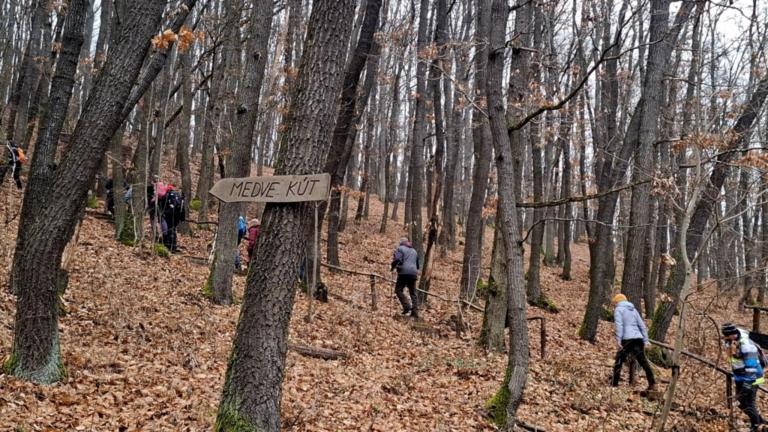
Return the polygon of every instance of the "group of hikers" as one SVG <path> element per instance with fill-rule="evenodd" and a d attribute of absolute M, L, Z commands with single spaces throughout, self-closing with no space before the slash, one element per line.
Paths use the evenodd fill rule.
<path fill-rule="evenodd" d="M 765 382 L 764 375 L 766 360 L 760 347 L 768 345 L 768 336 L 746 330 L 731 323 L 724 323 L 721 327 L 722 339 L 729 357 L 736 393 L 736 399 L 741 410 L 749 419 L 751 432 L 761 430 L 762 425 L 768 425 L 768 421 L 760 415 L 756 403 L 758 387 Z M 649 341 L 646 325 L 634 305 L 622 294 L 618 294 L 613 298 L 615 334 L 618 350 L 615 360 L 611 384 L 614 388 L 619 384 L 622 365 L 632 358 L 636 359 L 645 372 L 648 383 L 648 393 L 656 390 L 654 374 L 644 350 Z"/>
<path fill-rule="evenodd" d="M 186 220 L 186 211 L 185 198 L 181 192 L 177 190 L 173 184 L 163 182 L 156 175 L 153 183 L 148 185 L 146 189 L 146 199 L 147 205 L 144 210 L 149 216 L 153 239 L 158 240 L 172 253 L 177 253 L 179 250 L 176 231 L 179 225 Z M 115 211 L 114 184 L 113 179 L 109 179 L 105 182 L 107 211 L 113 215 Z M 133 186 L 124 182 L 123 201 L 131 204 L 133 195 Z"/>
<path fill-rule="evenodd" d="M 172 253 L 180 252 L 177 236 L 177 227 L 186 220 L 186 206 L 184 195 L 172 184 L 161 181 L 159 176 L 155 176 L 153 183 L 146 187 L 146 199 L 147 205 L 144 211 L 149 215 L 151 230 L 154 239 L 159 240 Z M 237 242 L 238 248 L 243 239 L 247 239 L 248 262 L 252 260 L 260 229 L 260 223 L 258 219 L 252 219 L 246 224 L 244 216 L 239 216 L 237 223 Z M 112 179 L 108 179 L 105 183 L 106 195 L 106 205 L 108 213 L 114 215 L 114 183 Z M 126 203 L 131 203 L 133 194 L 133 186 L 124 182 L 124 189 L 123 198 Z M 241 270 L 241 262 L 239 249 L 236 253 L 235 263 L 236 269 Z"/>
<path fill-rule="evenodd" d="M 260 221 L 256 218 L 250 220 L 247 225 L 246 225 L 244 216 L 238 216 L 237 248 L 235 257 L 235 266 L 237 270 L 242 270 L 239 246 L 243 239 L 247 239 L 247 247 L 248 263 L 252 262 L 254 251 L 255 253 L 255 248 L 260 232 Z"/>

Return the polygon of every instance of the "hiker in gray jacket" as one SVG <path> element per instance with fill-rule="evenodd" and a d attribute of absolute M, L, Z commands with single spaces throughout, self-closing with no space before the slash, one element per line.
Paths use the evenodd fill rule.
<path fill-rule="evenodd" d="M 402 314 L 406 315 L 410 314 L 411 317 L 418 318 L 418 314 L 417 310 L 418 302 L 416 292 L 416 283 L 420 264 L 419 261 L 418 253 L 413 247 L 409 239 L 404 237 L 400 239 L 399 245 L 393 255 L 393 259 L 391 265 L 391 270 L 397 269 L 398 274 L 395 287 L 395 292 L 400 302 L 403 309 Z M 404 289 L 407 285 L 410 297 L 410 302 L 404 293 Z"/>
<path fill-rule="evenodd" d="M 622 294 L 617 294 L 612 301 L 615 307 L 614 314 L 615 334 L 617 343 L 619 350 L 616 356 L 612 380 L 612 386 L 616 387 L 620 380 L 621 369 L 623 364 L 630 356 L 634 356 L 640 364 L 644 371 L 648 382 L 648 391 L 655 391 L 655 382 L 652 370 L 644 352 L 644 347 L 649 341 L 647 330 L 645 323 L 633 304 Z"/>

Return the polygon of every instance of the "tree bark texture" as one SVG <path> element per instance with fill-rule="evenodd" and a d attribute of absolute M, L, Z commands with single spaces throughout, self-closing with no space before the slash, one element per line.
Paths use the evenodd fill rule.
<path fill-rule="evenodd" d="M 258 117 L 259 97 L 264 79 L 272 17 L 272 0 L 258 0 L 254 3 L 249 26 L 249 42 L 246 50 L 247 54 L 244 79 L 237 92 L 237 103 L 235 109 L 235 124 L 239 125 L 235 131 L 235 137 L 230 159 L 228 177 L 248 177 L 250 173 L 253 137 Z M 235 267 L 235 254 L 239 253 L 237 245 L 237 221 L 239 216 L 243 214 L 245 207 L 242 203 L 220 203 L 214 263 L 210 275 L 212 285 L 213 303 L 227 305 L 232 304 L 232 279 Z"/>
<path fill-rule="evenodd" d="M 428 43 L 429 0 L 420 0 L 416 50 L 419 60 L 416 67 L 416 93 L 415 112 L 413 128 L 411 162 L 409 172 L 409 180 L 411 184 L 411 191 L 410 204 L 411 218 L 409 228 L 410 238 L 414 247 L 422 259 L 424 251 L 422 225 L 422 209 L 425 203 L 424 199 L 425 177 L 424 149 L 427 136 L 427 100 L 428 96 L 427 79 L 427 64 L 423 56 Z"/>
<path fill-rule="evenodd" d="M 165 3 L 145 0 L 137 0 L 132 5 L 132 9 L 121 29 L 121 36 L 98 78 L 71 139 L 72 145 L 51 177 L 49 192 L 30 201 L 27 213 L 34 216 L 20 222 L 22 242 L 17 244 L 12 271 L 15 291 L 19 293 L 13 351 L 6 368 L 19 377 L 38 382 L 56 382 L 63 375 L 58 336 L 58 306 L 57 283 L 63 250 L 71 237 L 85 203 L 89 186 L 92 184 L 105 152 L 124 119 L 123 110 L 150 46 L 151 37 L 158 31 Z M 45 181 L 42 177 L 31 177 L 30 184 Z"/>
<path fill-rule="evenodd" d="M 472 189 L 469 205 L 469 214 L 473 216 L 466 218 L 465 243 L 460 284 L 460 296 L 467 301 L 472 301 L 475 295 L 477 282 L 480 277 L 482 261 L 482 239 L 484 227 L 484 220 L 482 216 L 490 172 L 490 163 L 493 150 L 491 134 L 487 114 L 476 107 L 472 113 L 472 134 L 474 157 L 474 168 L 472 176 Z M 487 98 L 487 84 L 486 80 L 488 57 L 488 38 L 487 29 L 490 24 L 489 8 L 485 7 L 482 14 L 479 9 L 476 14 L 476 26 L 475 41 L 478 50 L 475 56 L 475 98 L 484 102 Z"/>
<path fill-rule="evenodd" d="M 637 136 L 630 132 L 625 139 L 637 139 L 632 175 L 632 182 L 637 183 L 647 180 L 653 175 L 653 149 L 659 135 L 659 119 L 664 101 L 664 89 L 663 75 L 669 62 L 674 45 L 668 34 L 668 25 L 670 0 L 653 0 L 651 4 L 650 41 L 660 41 L 649 45 L 646 72 L 642 90 L 643 104 L 639 105 L 633 116 L 641 116 Z M 644 183 L 632 189 L 631 209 L 625 253 L 621 290 L 633 304 L 639 305 L 642 298 L 642 280 L 645 273 L 644 257 L 646 248 L 644 246 L 649 230 L 649 203 L 651 183 Z"/>
<path fill-rule="evenodd" d="M 487 76 L 489 121 L 493 138 L 498 179 L 499 209 L 496 222 L 500 224 L 505 248 L 506 276 L 508 299 L 507 315 L 510 329 L 509 358 L 507 367 L 505 387 L 508 396 L 506 406 L 507 430 L 512 431 L 515 427 L 516 412 L 521 402 L 527 378 L 529 357 L 526 306 L 525 286 L 523 274 L 523 260 L 519 225 L 513 181 L 515 177 L 512 145 L 509 140 L 502 91 L 506 26 L 509 9 L 505 0 L 493 0 L 491 10 L 490 47 Z M 527 0 L 519 0 L 518 6 L 528 3 Z M 479 4 L 478 13 L 482 10 L 485 5 Z M 519 141 L 513 145 L 522 145 Z"/>
<path fill-rule="evenodd" d="M 366 63 L 373 64 L 368 58 L 376 44 L 373 36 L 378 27 L 378 23 L 382 0 L 367 0 L 365 14 L 357 44 L 345 73 L 331 145 L 327 158 L 324 171 L 331 174 L 331 196 L 328 211 L 327 259 L 329 264 L 339 266 L 338 235 L 340 221 L 341 193 L 339 189 L 344 183 L 344 179 L 356 139 L 350 139 L 350 135 L 355 134 L 355 122 L 360 116 L 365 107 L 365 101 L 360 105 L 356 96 L 361 75 Z M 327 206 L 321 203 L 320 210 L 320 219 L 322 220 Z M 375 73 L 372 73 L 371 80 L 375 79 Z"/>
<path fill-rule="evenodd" d="M 288 337 L 288 326 L 293 306 L 296 282 L 296 270 L 305 251 L 312 224 L 312 203 L 295 203 L 291 204 L 267 204 L 262 219 L 263 234 L 259 237 L 254 260 L 250 267 L 243 303 L 227 370 L 223 392 L 214 429 L 218 431 L 261 431 L 278 432 L 280 428 L 280 407 Z M 351 0 L 320 0 L 314 2 L 297 78 L 291 94 L 285 129 L 276 162 L 276 175 L 297 175 L 321 172 L 331 137 L 329 131 L 333 121 L 334 106 L 341 84 L 344 57 L 337 54 L 344 49 L 349 38 L 355 1 Z"/>

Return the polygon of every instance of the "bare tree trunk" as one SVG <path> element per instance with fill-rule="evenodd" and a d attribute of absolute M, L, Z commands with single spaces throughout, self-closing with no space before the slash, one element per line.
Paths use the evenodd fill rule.
<path fill-rule="evenodd" d="M 488 351 L 503 352 L 505 348 L 505 331 L 507 319 L 507 308 L 508 286 L 506 276 L 506 251 L 500 227 L 497 223 L 494 233 L 493 248 L 491 262 L 491 270 L 485 292 L 485 306 L 481 331 L 478 342 L 481 347 Z"/>
<path fill-rule="evenodd" d="M 47 194 L 26 194 L 23 213 L 35 216 L 30 220 L 22 217 L 20 224 L 21 230 L 12 268 L 14 289 L 19 295 L 12 357 L 5 365 L 5 370 L 25 379 L 43 383 L 58 382 L 64 372 L 61 360 L 58 333 L 58 292 L 57 287 L 63 250 L 71 237 L 85 204 L 89 186 L 93 181 L 107 147 L 127 115 L 126 106 L 136 100 L 132 89 L 140 71 L 150 45 L 150 38 L 158 32 L 165 3 L 145 0 L 135 0 L 121 30 L 120 43 L 114 48 L 91 95 L 71 140 L 72 145 L 48 181 L 44 176 L 31 176 L 29 188 L 34 190 L 49 185 Z M 82 13 L 69 13 L 80 18 L 70 33 L 82 37 L 82 28 L 85 17 L 85 3 L 81 5 Z M 33 156 L 33 171 L 43 169 L 40 158 Z M 73 74 L 80 46 L 71 51 L 76 60 L 71 65 Z"/>
<path fill-rule="evenodd" d="M 527 297 L 529 304 L 542 305 L 543 295 L 540 283 L 541 253 L 543 241 L 545 222 L 543 221 L 545 214 L 545 208 L 534 209 L 531 231 L 529 262 L 526 284 Z M 530 127 L 530 138 L 533 185 L 533 202 L 540 202 L 544 200 L 542 164 L 541 135 L 539 123 L 533 123 Z M 534 26 L 533 30 L 534 42 L 534 49 L 540 49 L 543 45 L 542 29 L 544 17 L 540 8 L 536 7 L 534 13 Z M 544 56 L 538 56 L 531 66 L 532 70 L 531 75 L 533 81 L 537 82 L 541 81 L 541 61 Z"/>
<path fill-rule="evenodd" d="M 340 221 L 341 195 L 339 187 L 343 185 L 344 179 L 354 147 L 355 141 L 354 136 L 350 140 L 350 136 L 357 132 L 355 127 L 367 102 L 367 97 L 358 99 L 356 95 L 361 75 L 366 64 L 370 65 L 365 75 L 370 75 L 371 86 L 376 74 L 373 70 L 378 63 L 378 56 L 367 58 L 373 51 L 378 52 L 378 44 L 374 40 L 373 36 L 378 26 L 382 0 L 369 0 L 366 4 L 365 13 L 359 38 L 345 73 L 331 145 L 325 165 L 325 171 L 331 174 L 331 193 L 330 202 L 327 206 L 328 217 L 327 259 L 329 264 L 339 266 L 338 235 Z M 326 209 L 326 205 L 321 203 L 320 207 L 321 221 Z"/>
<path fill-rule="evenodd" d="M 181 54 L 180 63 L 181 63 L 182 109 L 179 139 L 177 145 L 177 156 L 179 167 L 181 172 L 182 192 L 185 198 L 184 203 L 184 211 L 188 218 L 190 214 L 189 207 L 189 202 L 192 197 L 192 183 L 190 153 L 191 149 L 192 117 L 192 107 L 194 97 L 191 78 L 192 72 L 192 50 L 188 50 Z M 189 222 L 184 221 L 179 228 L 179 232 L 183 234 L 190 234 Z"/>
<path fill-rule="evenodd" d="M 652 14 L 649 31 L 651 40 L 662 42 L 650 45 L 642 94 L 644 101 L 634 115 L 640 115 L 637 146 L 632 173 L 632 183 L 639 183 L 650 179 L 654 171 L 652 152 L 659 135 L 659 120 L 664 102 L 664 90 L 663 74 L 669 62 L 675 41 L 668 36 L 668 27 L 670 0 L 652 0 L 651 5 Z M 633 187 L 630 218 L 625 252 L 624 269 L 622 276 L 622 291 L 633 304 L 640 304 L 642 297 L 642 280 L 644 273 L 645 242 L 648 235 L 649 207 L 651 184 L 647 182 Z"/>
<path fill-rule="evenodd" d="M 428 91 L 427 84 L 427 65 L 425 61 L 419 61 L 416 66 L 416 91 L 415 112 L 413 127 L 411 162 L 409 172 L 409 181 L 412 185 L 410 202 L 411 218 L 409 226 L 410 238 L 416 251 L 423 260 L 424 253 L 422 225 L 422 209 L 425 203 L 424 199 L 425 175 L 424 149 L 427 136 L 427 123 L 426 119 Z M 421 54 L 427 48 L 428 40 L 428 34 L 429 0 L 421 0 L 420 4 L 417 37 L 416 52 Z"/>
<path fill-rule="evenodd" d="M 444 80 L 446 91 L 446 117 L 451 115 L 450 129 L 447 135 L 447 152 L 445 174 L 445 185 L 443 191 L 443 220 L 442 229 L 440 233 L 439 242 L 449 250 L 455 250 L 456 244 L 456 221 L 455 210 L 456 206 L 455 199 L 457 195 L 456 187 L 457 177 L 457 168 L 461 143 L 462 128 L 464 120 L 463 95 L 459 94 L 458 89 L 454 89 L 453 93 L 448 95 L 449 80 Z M 465 50 L 461 48 L 455 48 L 454 53 L 456 60 L 456 74 L 459 78 L 460 85 L 467 88 L 465 64 L 468 60 Z M 464 42 L 468 41 L 469 28 L 471 24 L 471 15 L 469 11 L 465 11 L 464 23 L 465 35 L 461 38 Z"/>
<path fill-rule="evenodd" d="M 365 140 L 363 151 L 363 169 L 360 190 L 360 194 L 354 220 L 357 224 L 363 220 L 365 215 L 364 211 L 369 195 L 370 184 L 369 180 L 371 167 L 371 154 L 373 150 L 374 133 L 374 123 L 376 120 L 373 109 L 373 104 L 376 98 L 378 86 L 374 85 L 372 91 L 371 99 L 373 99 L 370 104 L 368 110 L 366 129 Z"/>
<path fill-rule="evenodd" d="M 238 89 L 235 124 L 240 125 L 236 130 L 229 165 L 230 169 L 227 174 L 231 177 L 248 177 L 250 173 L 253 137 L 258 117 L 259 98 L 264 77 L 267 58 L 267 51 L 270 35 L 272 16 L 272 0 L 259 0 L 254 3 L 248 31 L 247 62 L 245 66 L 245 76 Z M 237 247 L 237 220 L 244 210 L 244 205 L 240 203 L 220 203 L 218 225 L 214 259 L 209 277 L 214 304 L 229 305 L 233 302 L 232 281 L 235 266 L 235 254 L 239 253 Z M 232 7 L 239 19 L 240 7 L 236 2 Z M 240 35 L 236 35 L 238 43 Z M 236 55 L 240 55 L 238 47 Z"/>
<path fill-rule="evenodd" d="M 598 181 L 599 190 L 609 190 L 614 188 L 624 176 L 627 162 L 632 154 L 654 144 L 656 131 L 649 129 L 651 124 L 657 124 L 661 103 L 657 94 L 661 90 L 661 85 L 653 86 L 661 78 L 661 74 L 666 68 L 683 25 L 688 18 L 694 6 L 693 1 L 683 3 L 676 16 L 674 26 L 667 31 L 668 12 L 669 0 L 654 0 L 653 10 L 662 12 L 652 14 L 651 39 L 664 42 L 652 45 L 649 51 L 647 79 L 644 83 L 642 95 L 633 113 L 616 161 L 605 160 L 600 162 Z M 605 283 L 613 280 L 606 277 L 610 266 L 615 265 L 611 254 L 611 225 L 615 212 L 617 194 L 613 193 L 600 199 L 597 219 L 600 223 L 596 227 L 596 239 L 590 250 L 590 290 L 587 309 L 579 334 L 584 340 L 595 341 L 599 314 L 610 288 Z M 607 117 L 613 119 L 609 125 L 606 142 L 615 141 L 615 111 L 608 113 Z M 611 81 L 611 95 L 604 103 L 609 110 L 615 110 L 616 83 Z M 635 220 L 634 225 L 645 225 L 647 221 L 647 198 L 639 210 L 643 215 L 636 214 L 646 222 Z M 637 291 L 628 294 L 637 305 L 642 295 L 642 285 L 637 285 Z M 641 276 L 643 271 L 642 265 L 635 271 Z M 641 256 L 645 248 L 637 244 Z M 630 277 L 625 266 L 624 277 Z M 646 168 L 636 167 L 638 172 Z M 609 155 L 614 153 L 609 146 Z M 625 16 L 623 9 L 619 17 Z M 647 197 L 641 193 L 638 198 Z M 643 175 L 649 174 L 644 170 Z"/>
<path fill-rule="evenodd" d="M 221 120 L 223 102 L 220 98 L 221 89 L 224 84 L 224 79 L 225 65 L 224 61 L 220 61 L 217 65 L 214 58 L 214 71 L 212 71 L 213 76 L 210 86 L 210 94 L 207 99 L 207 105 L 205 119 L 206 126 L 207 125 L 203 140 L 200 173 L 196 190 L 197 196 L 200 202 L 200 209 L 198 215 L 198 222 L 208 222 L 208 215 L 211 205 L 210 197 L 208 193 L 213 184 L 214 174 L 214 147 L 219 135 L 219 124 Z"/>
<path fill-rule="evenodd" d="M 6 136 L 19 144 L 23 143 L 27 127 L 27 115 L 33 91 L 37 88 L 40 72 L 39 60 L 42 56 L 41 45 L 45 23 L 48 18 L 48 9 L 50 0 L 37 0 L 34 4 L 34 11 L 32 19 L 29 38 L 20 67 L 19 75 L 8 105 L 8 114 L 6 124 Z M 5 173 L 4 169 L 0 174 L 0 182 L 2 182 Z"/>
<path fill-rule="evenodd" d="M 513 181 L 515 177 L 513 153 L 513 146 L 521 146 L 521 142 L 510 143 L 508 133 L 502 93 L 502 83 L 506 26 L 509 10 L 505 0 L 493 0 L 491 11 L 490 40 L 487 80 L 488 92 L 488 111 L 496 158 L 499 194 L 499 208 L 497 220 L 501 227 L 505 249 L 506 275 L 508 298 L 508 308 L 507 315 L 510 329 L 509 358 L 504 383 L 500 391 L 507 396 L 499 399 L 505 403 L 506 430 L 511 431 L 515 429 L 517 410 L 521 402 L 527 378 L 529 357 L 525 289 L 523 270 L 522 247 L 520 243 L 518 219 Z M 482 14 L 487 6 L 486 0 L 478 0 L 478 13 Z M 519 0 L 517 6 L 531 9 L 531 4 L 526 0 Z M 516 20 L 516 32 L 522 30 L 517 25 L 519 16 Z M 512 64 L 515 70 L 518 65 Z"/>
<path fill-rule="evenodd" d="M 125 157 L 123 149 L 123 138 L 125 127 L 125 122 L 118 130 L 112 140 L 111 150 L 112 182 L 112 189 L 114 205 L 115 238 L 120 240 L 129 233 L 133 233 L 133 221 L 132 214 L 127 212 L 127 207 L 124 199 L 125 189 L 125 172 L 124 165 Z M 126 222 L 130 223 L 130 226 L 126 226 Z M 130 239 L 133 240 L 132 234 Z"/>
<path fill-rule="evenodd" d="M 280 408 L 288 338 L 288 327 L 295 296 L 296 269 L 305 250 L 311 226 L 312 203 L 296 203 L 292 204 L 267 204 L 261 223 L 265 233 L 259 237 L 255 256 L 249 272 L 241 313 L 227 370 L 223 392 L 214 429 L 218 432 L 252 430 L 276 432 L 280 430 Z M 335 102 L 341 86 L 343 56 L 337 55 L 348 42 L 354 8 L 353 0 L 316 0 L 313 5 L 304 50 L 304 54 L 290 99 L 290 105 L 278 157 L 281 162 L 276 171 L 277 175 L 317 173 L 321 171 L 329 142 Z"/>
<path fill-rule="evenodd" d="M 389 202 L 397 203 L 397 197 L 395 184 L 397 169 L 397 157 L 396 144 L 397 130 L 399 130 L 400 103 L 399 90 L 402 67 L 403 66 L 399 65 L 392 86 L 392 103 L 388 121 L 388 125 L 384 166 L 385 186 L 386 194 L 384 198 L 384 207 L 380 227 L 380 233 L 386 233 L 387 221 L 389 215 Z"/>
<path fill-rule="evenodd" d="M 460 284 L 460 296 L 467 301 L 472 301 L 475 296 L 477 282 L 480 277 L 482 261 L 482 240 L 484 227 L 483 218 L 476 215 L 482 215 L 487 190 L 490 171 L 490 165 L 493 148 L 491 133 L 487 115 L 475 107 L 472 113 L 472 136 L 474 155 L 474 168 L 472 176 L 472 191 L 469 204 L 469 211 L 475 217 L 467 217 L 465 227 L 465 243 Z M 487 96 L 487 87 L 486 72 L 488 60 L 488 35 L 486 31 L 490 23 L 489 8 L 484 4 L 478 3 L 478 10 L 476 16 L 477 21 L 474 40 L 477 46 L 477 52 L 475 56 L 475 99 L 485 100 Z M 483 7 L 485 15 L 481 15 L 479 9 Z"/>

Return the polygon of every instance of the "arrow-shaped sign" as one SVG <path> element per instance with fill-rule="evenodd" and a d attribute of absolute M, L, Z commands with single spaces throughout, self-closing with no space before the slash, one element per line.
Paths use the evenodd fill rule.
<path fill-rule="evenodd" d="M 322 174 L 286 176 L 268 176 L 244 178 L 226 178 L 219 181 L 208 192 L 218 199 L 224 202 L 289 202 L 322 201 L 328 199 L 330 187 L 330 174 L 324 173 Z"/>

